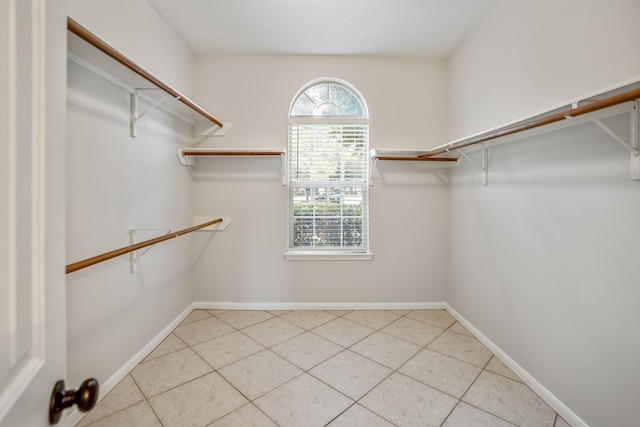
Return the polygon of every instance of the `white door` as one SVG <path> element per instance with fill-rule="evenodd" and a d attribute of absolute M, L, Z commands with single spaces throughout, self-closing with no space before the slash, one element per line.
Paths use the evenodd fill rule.
<path fill-rule="evenodd" d="M 66 21 L 64 0 L 0 0 L 0 427 L 40 427 L 49 425 L 49 400 L 55 381 L 65 377 L 66 361 L 64 250 L 64 162 Z"/>

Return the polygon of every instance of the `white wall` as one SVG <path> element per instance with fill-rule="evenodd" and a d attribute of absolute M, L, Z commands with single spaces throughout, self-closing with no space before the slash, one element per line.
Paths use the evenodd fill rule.
<path fill-rule="evenodd" d="M 640 33 L 637 19 L 640 12 L 640 3 L 636 0 L 527 0 L 523 1 L 503 0 L 449 59 L 449 138 L 456 139 L 535 114 L 603 88 L 640 77 L 640 56 L 636 55 L 635 43 Z"/>
<path fill-rule="evenodd" d="M 375 258 L 371 261 L 285 261 L 287 214 L 287 188 L 280 183 L 280 164 L 278 159 L 199 159 L 194 172 L 194 215 L 231 215 L 232 223 L 225 232 L 196 236 L 195 300 L 217 302 L 341 303 L 443 302 L 446 276 L 446 174 L 440 170 L 428 170 L 409 163 L 379 163 L 374 185 L 371 189 L 370 222 L 370 243 Z M 312 57 L 209 57 L 199 60 L 196 75 L 196 88 L 203 105 L 224 121 L 233 121 L 233 129 L 224 137 L 198 140 L 198 146 L 233 147 L 287 147 L 287 112 L 293 97 L 307 82 L 320 77 L 334 77 L 348 81 L 362 93 L 368 104 L 371 118 L 370 148 L 417 148 L 443 143 L 445 136 L 445 71 L 443 61 L 383 58 Z"/>
<path fill-rule="evenodd" d="M 157 108 L 142 119 L 136 139 L 129 136 L 129 93 L 70 62 L 68 66 L 66 174 L 66 258 L 69 263 L 128 245 L 128 231 L 133 228 L 158 229 L 180 229 L 191 225 L 191 179 L 188 172 L 177 161 L 175 149 L 191 139 L 191 126 Z M 78 384 L 85 378 L 94 376 L 103 384 L 186 308 L 192 301 L 191 244 L 187 236 L 154 246 L 141 258 L 136 274 L 130 273 L 127 255 L 67 275 L 68 383 Z M 179 58 L 191 56 L 186 45 L 165 43 L 174 34 L 158 24 L 159 18 L 143 0 L 121 2 L 76 1 L 68 3 L 70 16 L 126 52 L 135 61 L 141 56 L 151 71 L 163 76 L 190 76 L 189 62 L 174 62 L 172 54 Z M 139 234 L 140 241 L 166 233 L 161 230 Z"/>
<path fill-rule="evenodd" d="M 192 51 L 167 25 L 145 0 L 67 0 L 67 12 L 70 17 L 146 69 L 187 96 L 193 96 L 193 72 L 196 56 Z"/>
<path fill-rule="evenodd" d="M 568 421 L 579 423 L 579 419 L 592 426 L 633 426 L 640 419 L 638 379 L 640 375 L 640 343 L 637 337 L 640 264 L 640 228 L 638 221 L 640 182 L 629 180 L 629 153 L 593 124 L 587 124 L 490 148 L 489 186 L 483 188 L 478 170 L 467 162 L 452 171 L 449 192 L 449 282 L 446 301 L 497 345 L 567 407 L 558 408 Z M 455 138 L 552 107 L 561 102 L 640 75 L 640 58 L 633 53 L 640 31 L 636 21 L 640 13 L 640 3 L 636 1 L 503 1 L 450 60 L 450 134 Z M 606 120 L 612 128 L 629 138 L 629 120 L 622 115 Z"/>

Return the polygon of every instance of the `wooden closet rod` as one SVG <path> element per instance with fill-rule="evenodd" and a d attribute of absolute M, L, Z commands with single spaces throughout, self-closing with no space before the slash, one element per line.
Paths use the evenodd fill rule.
<path fill-rule="evenodd" d="M 635 100 L 640 98 L 640 87 L 629 91 L 587 104 L 583 106 L 572 108 L 528 123 L 524 123 L 511 128 L 505 128 L 498 130 L 463 141 L 455 142 L 443 145 L 427 151 L 417 157 L 424 159 L 448 152 L 484 142 L 501 137 L 528 130 L 593 112 L 599 110 Z"/>
<path fill-rule="evenodd" d="M 124 55 L 69 17 L 67 17 L 67 26 L 68 30 L 121 64 L 144 78 L 173 97 L 222 129 L 223 124 L 199 106 L 179 92 L 151 73 Z"/>
<path fill-rule="evenodd" d="M 447 158 L 445 157 L 441 158 L 423 157 L 425 158 L 419 157 L 414 157 L 392 156 L 376 156 L 373 158 L 377 160 L 390 161 L 419 161 L 442 162 L 454 162 L 458 161 L 458 158 Z"/>
<path fill-rule="evenodd" d="M 281 156 L 285 153 L 277 151 L 216 151 L 198 151 L 182 150 L 182 156 Z"/>
<path fill-rule="evenodd" d="M 172 232 L 164 236 L 148 240 L 105 253 L 80 261 L 70 264 L 66 266 L 66 274 L 85 268 L 110 259 L 127 253 L 171 239 L 206 227 L 223 221 L 222 217 L 217 219 L 175 232 Z"/>

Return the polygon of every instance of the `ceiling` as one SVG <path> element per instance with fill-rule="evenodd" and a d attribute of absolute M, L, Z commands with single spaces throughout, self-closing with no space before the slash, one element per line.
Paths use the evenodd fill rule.
<path fill-rule="evenodd" d="M 501 0 L 178 0 L 146 0 L 172 29 L 199 55 L 335 55 L 447 57 L 463 38 L 472 31 Z"/>

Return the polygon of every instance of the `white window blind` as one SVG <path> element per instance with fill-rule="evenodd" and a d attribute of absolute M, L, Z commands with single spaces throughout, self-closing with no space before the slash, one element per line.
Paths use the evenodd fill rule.
<path fill-rule="evenodd" d="M 300 121 L 289 121 L 289 250 L 322 250 L 356 252 L 368 252 L 368 122 L 364 120 L 340 123 L 340 118 L 330 122 L 317 122 L 312 119 Z"/>

